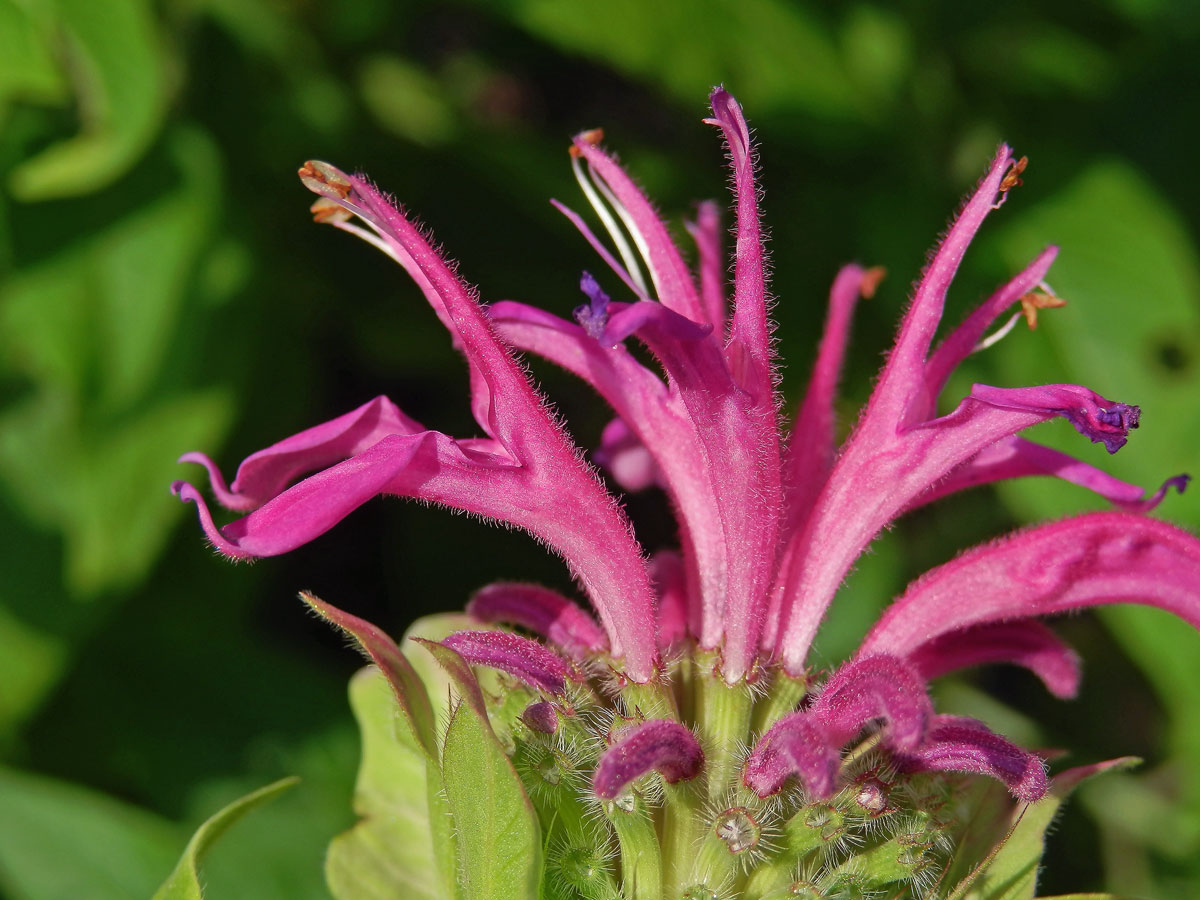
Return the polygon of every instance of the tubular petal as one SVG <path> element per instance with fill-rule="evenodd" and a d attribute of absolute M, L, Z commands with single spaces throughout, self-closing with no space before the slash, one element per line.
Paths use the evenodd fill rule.
<path fill-rule="evenodd" d="M 565 690 L 565 680 L 571 673 L 571 667 L 566 661 L 538 642 L 512 633 L 497 631 L 459 631 L 448 636 L 440 643 L 456 652 L 470 664 L 495 668 L 508 673 L 534 687 L 560 696 Z"/>
<path fill-rule="evenodd" d="M 505 623 L 529 629 L 576 658 L 605 650 L 608 643 L 602 631 L 585 611 L 560 594 L 538 585 L 515 583 L 498 583 L 482 588 L 468 602 L 466 612 L 483 623 Z"/>
<path fill-rule="evenodd" d="M 970 551 L 918 578 L 887 610 L 863 643 L 862 652 L 908 655 L 923 644 L 947 634 L 987 623 L 1052 614 L 1109 603 L 1129 602 L 1161 607 L 1200 629 L 1200 543 L 1194 536 L 1165 522 L 1122 512 L 1094 513 L 1022 531 L 994 543 Z"/>
<path fill-rule="evenodd" d="M 927 743 L 914 753 L 895 758 L 897 764 L 904 772 L 947 771 L 986 775 L 1003 782 L 1014 796 L 1026 802 L 1035 802 L 1047 794 L 1049 786 L 1044 764 L 1041 759 L 992 732 L 983 723 L 968 718 L 944 715 L 936 717 Z"/>
<path fill-rule="evenodd" d="M 977 400 L 999 408 L 1022 412 L 1028 411 L 1042 414 L 1047 418 L 1054 416 L 1066 418 L 1080 433 L 1095 443 L 1103 443 L 1110 455 L 1126 444 L 1128 432 L 1138 427 L 1140 416 L 1140 407 L 1107 400 L 1094 392 L 1082 386 L 1061 384 L 1019 388 L 1001 388 L 977 384 L 972 387 L 969 399 Z"/>
<path fill-rule="evenodd" d="M 301 432 L 253 454 L 240 465 L 231 490 L 227 489 L 218 469 L 207 456 L 197 453 L 184 454 L 179 461 L 199 463 L 208 469 L 212 489 L 224 507 L 237 511 L 248 511 L 256 508 L 280 493 L 298 476 L 338 463 L 375 445 L 385 436 L 399 434 L 418 434 L 427 430 L 407 416 L 386 397 L 381 395 L 346 414 Z"/>
<path fill-rule="evenodd" d="M 834 746 L 839 747 L 859 733 L 864 726 L 876 719 L 885 719 L 885 738 L 889 746 L 905 751 L 917 748 L 924 738 L 933 712 L 924 683 L 910 664 L 899 658 L 882 655 L 861 655 L 839 668 L 829 679 L 809 709 L 808 715 L 820 724 Z"/>
<path fill-rule="evenodd" d="M 986 447 L 969 460 L 961 464 L 911 503 L 905 511 L 927 504 L 950 494 L 976 486 L 1014 478 L 1034 476 L 1053 476 L 1085 488 L 1105 498 L 1122 510 L 1130 512 L 1147 512 L 1155 508 L 1172 487 L 1182 493 L 1191 477 L 1187 475 L 1179 475 L 1165 480 L 1156 492 L 1147 498 L 1143 487 L 1123 481 L 1097 468 L 1059 451 L 1017 436 L 1013 436 Z"/>
<path fill-rule="evenodd" d="M 913 424 L 914 403 L 917 416 L 921 416 L 922 399 L 926 391 L 925 374 L 926 357 L 943 314 L 947 291 L 967 248 L 995 203 L 1003 179 L 1012 158 L 1010 148 L 1001 145 L 988 172 L 973 193 L 966 201 L 924 272 L 913 299 L 903 320 L 893 349 L 883 369 L 864 416 L 864 427 L 869 419 L 896 428 Z"/>
<path fill-rule="evenodd" d="M 839 271 L 831 288 L 827 316 L 817 357 L 802 404 L 797 413 L 787 448 L 787 532 L 793 531 L 809 513 L 832 465 L 835 451 L 835 426 L 834 405 L 854 308 L 863 289 L 867 273 L 861 266 L 850 264 Z"/>
<path fill-rule="evenodd" d="M 908 654 L 907 659 L 917 670 L 923 680 L 928 681 L 961 668 L 997 663 L 1007 663 L 1027 668 L 1040 678 L 1051 693 L 1062 699 L 1072 699 L 1077 693 L 1080 680 L 1080 663 L 1078 655 L 1047 626 L 1036 620 L 1015 620 L 1004 622 L 988 623 L 945 634 L 924 643 Z"/>
<path fill-rule="evenodd" d="M 653 770 L 658 771 L 669 784 L 694 778 L 703 767 L 704 754 L 691 731 L 679 723 L 669 720 L 650 720 L 622 731 L 617 742 L 604 751 L 599 760 L 593 779 L 593 788 L 599 798 L 609 800 L 614 799 L 633 781 Z"/>
<path fill-rule="evenodd" d="M 309 163 L 300 172 L 305 184 L 322 198 L 359 217 L 376 232 L 385 249 L 410 273 L 454 338 L 469 362 L 472 411 L 487 435 L 493 437 L 524 474 L 512 481 L 522 483 L 524 496 L 515 504 L 511 483 L 507 505 L 517 516 L 498 516 L 533 531 L 562 554 L 585 588 L 600 614 L 615 654 L 624 654 L 631 678 L 642 682 L 652 676 L 657 650 L 653 635 L 641 633 L 633 624 L 651 618 L 653 598 L 647 573 L 626 517 L 589 469 L 494 330 L 475 295 L 458 277 L 418 230 L 391 203 L 364 180 L 342 173 L 327 164 Z M 555 504 L 562 506 L 561 520 L 548 529 L 545 514 Z M 419 486 L 402 484 L 410 494 Z M 574 507 L 575 516 L 566 516 L 566 507 Z"/>
<path fill-rule="evenodd" d="M 695 222 L 685 222 L 685 226 L 697 247 L 700 290 L 703 306 L 707 314 L 706 321 L 713 326 L 718 336 L 723 338 L 727 314 L 725 294 L 726 269 L 722 245 L 720 213 L 718 206 L 710 200 L 698 203 Z"/>
<path fill-rule="evenodd" d="M 747 123 L 740 106 L 734 98 L 721 87 L 709 95 L 714 118 L 708 121 L 721 129 L 729 156 L 735 193 L 736 233 L 733 310 L 727 354 L 735 378 L 742 387 L 753 395 L 756 404 L 774 407 L 774 387 L 772 367 L 771 326 L 767 313 L 767 287 L 764 244 L 759 218 L 754 152 Z"/>
<path fill-rule="evenodd" d="M 953 470 L 989 446 L 1025 428 L 1059 415 L 1068 418 L 1084 435 L 1114 451 L 1124 443 L 1127 430 L 1137 424 L 1137 407 L 1114 403 L 1079 385 L 1060 385 L 1007 389 L 977 385 L 951 414 L 894 435 L 883 434 L 864 421 L 843 452 L 795 549 L 789 547 L 790 569 L 780 575 L 784 585 L 783 616 L 778 648 L 788 672 L 798 672 L 828 604 L 854 561 L 880 529 Z"/>
<path fill-rule="evenodd" d="M 743 774 L 743 782 L 761 798 L 777 793 L 791 776 L 795 776 L 802 782 L 811 799 L 821 799 L 833 793 L 840 759 L 839 749 L 817 720 L 803 710 L 783 717 L 765 733 L 747 759 Z"/>

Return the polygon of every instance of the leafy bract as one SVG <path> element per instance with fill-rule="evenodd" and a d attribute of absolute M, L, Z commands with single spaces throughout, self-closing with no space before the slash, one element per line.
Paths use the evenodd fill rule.
<path fill-rule="evenodd" d="M 190 840 L 174 870 L 154 895 L 153 900 L 204 900 L 200 879 L 200 863 L 213 844 L 235 823 L 254 808 L 270 801 L 296 784 L 298 779 L 289 777 L 270 784 L 231 803 L 204 822 Z"/>
<path fill-rule="evenodd" d="M 332 841 L 326 859 L 326 878 L 332 894 L 339 900 L 383 900 L 387 898 L 436 898 L 443 897 L 430 825 L 429 798 L 440 790 L 440 774 L 435 767 L 427 774 L 427 759 L 405 718 L 397 715 L 397 702 L 380 670 L 373 667 L 360 670 L 350 683 L 350 699 L 362 736 L 362 759 L 355 789 L 354 808 L 362 821 Z"/>

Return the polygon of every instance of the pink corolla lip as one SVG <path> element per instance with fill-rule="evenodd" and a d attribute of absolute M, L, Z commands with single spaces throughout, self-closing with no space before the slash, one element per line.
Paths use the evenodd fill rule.
<path fill-rule="evenodd" d="M 747 756 L 742 780 L 765 797 L 795 777 L 813 797 L 837 790 L 843 750 L 859 735 L 878 728 L 881 743 L 907 770 L 956 771 L 995 776 L 1020 800 L 1035 799 L 1047 790 L 1041 761 L 975 722 L 934 715 L 926 682 L 961 667 L 998 663 L 1025 666 L 1061 698 L 1075 694 L 1080 676 L 1078 657 L 1038 618 L 1105 603 L 1130 602 L 1161 606 L 1200 628 L 1200 540 L 1145 515 L 1188 476 L 1169 477 L 1152 495 L 1081 460 L 1018 436 L 1025 427 L 1064 418 L 1084 437 L 1116 453 L 1139 423 L 1140 409 L 1073 383 L 1012 387 L 976 384 L 942 415 L 938 401 L 958 364 L 1005 335 L 1020 312 L 1061 305 L 1044 282 L 1058 249 L 1048 246 L 934 345 L 954 274 L 985 219 L 1005 200 L 1020 166 L 1002 146 L 923 272 L 870 399 L 850 437 L 837 448 L 834 407 L 856 303 L 873 292 L 882 273 L 853 263 L 838 271 L 811 379 L 786 439 L 781 429 L 755 150 L 742 108 L 720 87 L 711 94 L 712 118 L 726 145 L 734 196 L 734 243 L 725 255 L 717 207 L 701 203 L 688 227 L 699 262 L 693 272 L 648 198 L 591 131 L 575 136 L 571 167 L 604 228 L 598 233 L 575 211 L 554 203 L 599 255 L 609 287 L 585 271 L 578 282 L 583 302 L 563 315 L 507 300 L 484 305 L 401 211 L 363 179 L 314 161 L 301 169 L 301 179 L 317 196 L 315 218 L 370 242 L 406 270 L 467 360 L 471 408 L 482 435 L 458 439 L 424 428 L 383 396 L 251 455 L 230 484 L 209 457 L 193 452 L 180 460 L 205 466 L 216 499 L 243 517 L 218 528 L 200 492 L 183 481 L 172 486 L 179 499 L 196 504 L 203 529 L 215 548 L 234 559 L 276 555 L 311 541 L 375 495 L 398 495 L 438 503 L 525 529 L 563 556 L 596 613 L 596 620 L 566 597 L 532 585 L 492 585 L 469 604 L 475 618 L 526 628 L 556 649 L 508 632 L 459 632 L 431 650 L 455 663 L 494 667 L 556 696 L 579 671 L 574 664 L 603 655 L 634 682 L 662 678 L 662 661 L 691 644 L 719 653 L 718 669 L 729 684 L 759 680 L 769 664 L 806 679 L 807 653 L 826 610 L 858 555 L 900 514 L 959 490 L 1016 477 L 1053 476 L 1095 492 L 1119 509 L 1031 528 L 959 556 L 919 578 L 893 603 L 856 653 L 796 710 L 779 718 Z M 513 352 L 536 354 L 586 381 L 614 412 L 594 458 L 628 491 L 661 486 L 677 516 L 678 550 L 658 550 L 648 560 L 624 514 L 528 379 Z M 626 729 L 603 756 L 594 781 L 597 795 L 612 798 L 652 769 L 672 781 L 696 774 L 704 757 L 692 734 L 678 722 L 655 720 Z M 557 726 L 555 707 L 543 700 L 527 709 L 529 727 L 549 733 Z M 651 361 L 626 347 L 635 340 Z"/>
<path fill-rule="evenodd" d="M 632 726 L 622 731 L 615 742 L 601 754 L 593 779 L 593 789 L 598 797 L 610 800 L 615 798 L 634 780 L 652 771 L 658 771 L 669 784 L 696 777 L 703 765 L 705 755 L 692 732 L 678 722 L 658 719 Z"/>

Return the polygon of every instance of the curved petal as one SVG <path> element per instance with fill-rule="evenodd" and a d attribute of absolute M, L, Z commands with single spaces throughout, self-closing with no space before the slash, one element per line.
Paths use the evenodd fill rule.
<path fill-rule="evenodd" d="M 487 586 L 475 593 L 467 604 L 466 612 L 477 620 L 487 623 L 505 623 L 529 629 L 576 658 L 606 649 L 607 641 L 602 631 L 585 611 L 562 595 L 538 585 L 515 583 L 500 583 Z"/>
<path fill-rule="evenodd" d="M 459 631 L 449 635 L 440 643 L 456 652 L 468 663 L 497 669 L 508 673 L 531 686 L 555 695 L 564 694 L 566 678 L 571 674 L 571 667 L 566 661 L 538 642 L 515 634 L 499 631 Z"/>
<path fill-rule="evenodd" d="M 1106 511 L 1024 530 L 994 543 L 970 551 L 920 577 L 887 610 L 862 644 L 862 652 L 908 655 L 927 642 L 956 631 L 987 623 L 1054 614 L 1107 603 L 1132 602 L 1158 607 L 1175 614 L 1200 630 L 1200 539 L 1167 523 L 1132 514 Z"/>
<path fill-rule="evenodd" d="M 601 754 L 593 779 L 593 790 L 600 799 L 612 800 L 631 782 L 653 770 L 658 771 L 669 784 L 694 778 L 703 767 L 704 754 L 691 731 L 679 723 L 669 720 L 651 720 L 622 731 L 617 741 Z"/>
<path fill-rule="evenodd" d="M 865 424 L 854 434 L 839 460 L 795 549 L 789 547 L 791 567 L 780 576 L 784 587 L 782 627 L 777 645 L 788 672 L 799 672 L 825 610 L 854 561 L 882 528 L 953 470 L 989 446 L 1025 428 L 1059 415 L 1069 420 L 1082 434 L 1114 451 L 1123 444 L 1129 428 L 1136 427 L 1139 408 L 1109 401 L 1081 385 L 1054 385 L 1009 389 L 977 385 L 951 414 L 892 436 Z"/>
<path fill-rule="evenodd" d="M 1034 476 L 1052 476 L 1083 487 L 1105 498 L 1122 510 L 1130 512 L 1147 512 L 1155 508 L 1173 487 L 1182 494 L 1190 480 L 1189 475 L 1178 475 L 1168 479 L 1148 498 L 1143 487 L 1123 481 L 1097 468 L 1059 451 L 1017 436 L 1012 436 L 986 447 L 916 498 L 905 508 L 906 512 L 956 492 L 976 486 L 1014 478 Z"/>
<path fill-rule="evenodd" d="M 895 430 L 915 423 L 924 412 L 926 386 L 925 365 L 931 344 L 943 314 L 946 294 L 969 244 L 996 203 L 1004 176 L 1012 161 L 1011 149 L 1003 145 L 998 150 L 989 170 L 956 217 L 947 234 L 925 269 L 899 331 L 897 338 L 864 414 L 863 426 L 869 422 Z"/>
<path fill-rule="evenodd" d="M 885 738 L 888 745 L 902 751 L 915 749 L 923 740 L 934 712 L 923 681 L 911 665 L 900 658 L 879 654 L 858 656 L 838 669 L 826 683 L 808 710 L 808 715 L 821 725 L 835 746 L 839 747 L 859 733 L 865 725 L 879 718 L 885 721 Z"/>
<path fill-rule="evenodd" d="M 1081 676 L 1079 656 L 1047 626 L 1036 620 L 1016 620 L 984 624 L 945 634 L 924 643 L 908 654 L 907 659 L 917 670 L 923 680 L 929 681 L 949 672 L 963 668 L 996 663 L 1012 664 L 1027 668 L 1040 678 L 1051 693 L 1062 699 L 1072 699 L 1077 693 Z"/>
<path fill-rule="evenodd" d="M 797 776 L 812 799 L 821 799 L 833 793 L 840 759 L 839 746 L 832 742 L 822 726 L 804 710 L 781 718 L 763 735 L 747 759 L 743 774 L 744 783 L 762 798 L 780 791 L 790 776 Z"/>
<path fill-rule="evenodd" d="M 775 408 L 771 336 L 772 326 L 767 313 L 767 278 L 765 249 L 758 208 L 758 190 L 755 177 L 755 154 L 746 120 L 739 104 L 727 91 L 719 87 L 709 96 L 714 118 L 706 121 L 719 127 L 725 139 L 735 191 L 736 229 L 733 312 L 726 352 L 733 375 L 738 384 L 753 396 L 756 404 Z"/>
<path fill-rule="evenodd" d="M 794 531 L 808 514 L 832 466 L 835 450 L 835 425 L 834 404 L 854 309 L 860 296 L 870 297 L 882 275 L 881 269 L 866 270 L 852 263 L 839 270 L 831 288 L 824 330 L 804 399 L 797 413 L 787 447 L 787 488 L 788 532 Z"/>
<path fill-rule="evenodd" d="M 212 488 L 222 505 L 236 511 L 248 511 L 260 506 L 281 492 L 298 476 L 338 463 L 373 446 L 389 434 L 417 434 L 427 431 L 424 427 L 406 415 L 386 397 L 381 395 L 346 414 L 291 436 L 250 456 L 240 465 L 231 490 L 227 488 L 219 470 L 206 455 L 197 453 L 184 454 L 179 461 L 203 464 L 208 471 Z"/>
<path fill-rule="evenodd" d="M 983 723 L 968 718 L 942 715 L 937 717 L 931 729 L 928 742 L 914 753 L 896 757 L 895 762 L 902 771 L 915 772 L 928 771 L 957 772 L 986 775 L 1004 783 L 1015 797 L 1026 802 L 1038 801 L 1048 792 L 1049 784 L 1043 761 L 1035 755 L 1024 750 L 991 731 Z"/>
<path fill-rule="evenodd" d="M 701 297 L 707 316 L 706 321 L 713 326 L 719 337 L 724 337 L 727 310 L 725 294 L 726 268 L 722 246 L 720 211 L 716 204 L 710 201 L 698 203 L 695 222 L 685 222 L 685 226 L 696 245 L 698 257 L 698 271 Z"/>

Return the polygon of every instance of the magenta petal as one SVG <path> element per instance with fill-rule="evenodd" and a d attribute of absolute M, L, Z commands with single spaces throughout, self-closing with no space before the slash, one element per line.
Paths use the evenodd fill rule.
<path fill-rule="evenodd" d="M 748 126 L 740 106 L 726 90 L 717 87 L 709 97 L 715 119 L 707 120 L 721 128 L 730 160 L 735 191 L 736 229 L 733 312 L 727 349 L 730 367 L 738 384 L 754 396 L 757 404 L 773 405 L 772 351 L 770 338 L 772 327 L 767 314 L 767 283 L 764 246 L 758 207 L 758 191 L 755 178 L 755 157 Z"/>
<path fill-rule="evenodd" d="M 565 689 L 565 679 L 571 672 L 571 667 L 565 660 L 538 642 L 512 633 L 496 631 L 459 631 L 448 636 L 440 643 L 456 652 L 470 664 L 494 668 L 509 673 L 529 685 L 555 695 L 561 695 Z"/>
<path fill-rule="evenodd" d="M 1039 757 L 1022 749 L 988 729 L 983 723 L 967 718 L 942 715 L 935 719 L 926 744 L 914 753 L 896 757 L 895 762 L 902 771 L 915 772 L 929 771 L 956 772 L 985 775 L 1002 781 L 1016 798 L 1030 803 L 1039 800 L 1047 793 L 1049 786 L 1044 764 Z"/>
<path fill-rule="evenodd" d="M 1107 400 L 1094 392 L 1082 386 L 1061 384 L 1021 388 L 1001 388 L 977 384 L 972 386 L 968 399 L 981 401 L 995 407 L 1018 412 L 1030 412 L 1044 417 L 1061 416 L 1069 420 L 1075 428 L 1094 443 L 1103 443 L 1110 454 L 1116 452 L 1126 443 L 1128 432 L 1139 425 L 1140 407 Z"/>
<path fill-rule="evenodd" d="M 374 445 L 383 437 L 394 434 L 415 434 L 425 430 L 420 424 L 407 416 L 386 397 L 378 396 L 353 411 L 289 437 L 248 457 L 239 467 L 231 490 L 226 488 L 219 471 L 209 458 L 199 453 L 185 454 L 179 461 L 199 463 L 207 467 L 214 492 L 224 507 L 238 511 L 248 511 L 261 505 L 279 493 L 298 476 L 338 463 Z"/>
<path fill-rule="evenodd" d="M 860 732 L 863 726 L 880 718 L 885 722 L 885 737 L 888 745 L 902 751 L 915 749 L 924 739 L 933 711 L 924 683 L 911 665 L 901 659 L 886 655 L 868 655 L 858 657 L 842 666 L 828 680 L 807 712 L 812 719 L 820 723 L 834 745 L 839 747 Z"/>
<path fill-rule="evenodd" d="M 697 208 L 696 221 L 684 223 L 697 246 L 700 292 L 708 323 L 713 325 L 719 337 L 723 337 L 727 312 L 725 293 L 726 269 L 722 247 L 721 220 L 719 208 L 710 200 L 699 204 Z"/>
<path fill-rule="evenodd" d="M 178 481 L 173 489 L 182 500 L 196 502 L 205 532 L 220 552 L 237 558 L 275 556 L 292 550 L 322 535 L 355 509 L 382 493 L 396 477 L 432 444 L 427 432 L 421 435 L 394 435 L 384 438 L 359 455 L 309 477 L 271 500 L 247 516 L 228 525 L 217 532 L 200 497 L 190 485 Z"/>
<path fill-rule="evenodd" d="M 491 324 L 476 295 L 414 225 L 391 202 L 361 178 L 349 176 L 324 163 L 307 163 L 300 173 L 305 184 L 321 197 L 318 217 L 353 230 L 392 256 L 413 277 L 469 362 L 472 410 L 477 421 L 502 452 L 485 461 L 481 453 L 470 460 L 486 464 L 472 469 L 469 503 L 464 503 L 459 482 L 448 496 L 408 475 L 391 487 L 393 493 L 407 493 L 490 515 L 532 531 L 563 556 L 597 608 L 615 654 L 624 657 L 630 677 L 643 682 L 652 676 L 658 650 L 652 634 L 640 632 L 635 623 L 652 618 L 653 595 L 642 557 L 627 518 L 580 455 Z M 375 232 L 374 236 L 327 213 L 331 205 L 360 218 Z M 517 471 L 495 475 L 504 456 Z M 442 481 L 439 469 L 420 473 L 428 482 Z M 484 467 L 495 476 L 491 485 L 478 483 Z M 464 454 L 480 448 L 465 441 L 458 448 Z"/>
<path fill-rule="evenodd" d="M 842 453 L 795 548 L 789 547 L 790 569 L 783 574 L 782 626 L 777 647 L 789 672 L 802 671 L 805 656 L 829 603 L 854 561 L 875 535 L 903 510 L 914 505 L 943 478 L 981 451 L 1025 428 L 1059 415 L 1067 418 L 1085 435 L 1114 451 L 1124 443 L 1128 429 L 1136 425 L 1138 408 L 1110 401 L 1077 384 L 1008 389 L 977 385 L 952 413 L 895 435 L 886 424 L 862 422 Z"/>
<path fill-rule="evenodd" d="M 600 799 L 612 800 L 632 781 L 653 770 L 658 771 L 669 784 L 696 777 L 704 764 L 704 754 L 691 731 L 677 722 L 662 719 L 648 721 L 620 732 L 617 742 L 604 751 L 599 760 L 593 779 L 593 789 Z"/>
<path fill-rule="evenodd" d="M 809 513 L 833 463 L 835 448 L 835 424 L 834 405 L 854 309 L 866 283 L 863 279 L 869 275 L 861 266 L 851 264 L 838 271 L 831 289 L 824 331 L 806 393 L 792 429 L 787 450 L 787 489 L 788 531 L 794 530 Z"/>
<path fill-rule="evenodd" d="M 864 415 L 864 426 L 869 419 L 890 424 L 894 428 L 913 424 L 927 411 L 925 365 L 932 341 L 942 317 L 947 291 L 967 248 L 988 214 L 994 207 L 1001 183 L 1012 159 L 1011 150 L 1001 145 L 986 175 L 964 205 L 924 272 L 913 299 L 901 325 L 897 339 Z"/>
<path fill-rule="evenodd" d="M 1148 512 L 1157 506 L 1172 487 L 1183 493 L 1191 476 L 1181 475 L 1167 479 L 1153 495 L 1146 497 L 1142 487 L 1121 480 L 1097 468 L 1059 451 L 1017 436 L 1013 436 L 986 447 L 969 460 L 956 467 L 943 479 L 913 501 L 906 511 L 964 489 L 1008 479 L 1033 476 L 1052 476 L 1081 486 L 1105 498 L 1121 509 L 1130 512 Z"/>
<path fill-rule="evenodd" d="M 1022 531 L 989 545 L 978 547 L 926 573 L 889 607 L 863 643 L 861 652 L 908 655 L 925 643 L 946 634 L 990 622 L 1055 614 L 1085 607 L 1120 602 L 1138 603 L 1163 608 L 1200 629 L 1200 540 L 1179 528 L 1147 517 L 1119 512 L 1095 513 Z"/>
<path fill-rule="evenodd" d="M 812 799 L 821 799 L 833 793 L 840 759 L 839 745 L 833 742 L 819 722 L 804 710 L 784 717 L 774 724 L 761 738 L 747 759 L 743 774 L 743 782 L 761 798 L 777 793 L 791 776 L 798 777 Z"/>
<path fill-rule="evenodd" d="M 576 658 L 607 649 L 607 641 L 602 631 L 585 611 L 560 594 L 538 585 L 511 583 L 498 583 L 482 588 L 472 597 L 465 610 L 468 614 L 485 623 L 505 623 L 529 629 Z"/>
<path fill-rule="evenodd" d="M 688 635 L 690 618 L 698 618 L 699 610 L 690 610 L 683 561 L 677 553 L 664 550 L 657 553 L 652 557 L 650 567 L 651 577 L 658 597 L 657 612 L 657 630 L 660 649 L 667 650 L 682 642 Z"/>
<path fill-rule="evenodd" d="M 1007 622 L 989 623 L 942 635 L 919 646 L 907 658 L 926 682 L 947 673 L 963 668 L 996 663 L 1007 663 L 1027 668 L 1040 678 L 1051 693 L 1060 698 L 1069 699 L 1076 695 L 1080 680 L 1080 662 L 1076 653 L 1049 628 L 1037 620 L 1016 620 Z"/>
<path fill-rule="evenodd" d="M 706 337 L 714 331 L 711 325 L 696 322 L 654 301 L 639 301 L 631 304 L 614 303 L 607 327 L 604 332 L 603 342 L 608 345 L 616 344 L 649 325 L 653 325 L 659 335 L 668 340 L 695 341 Z"/>

